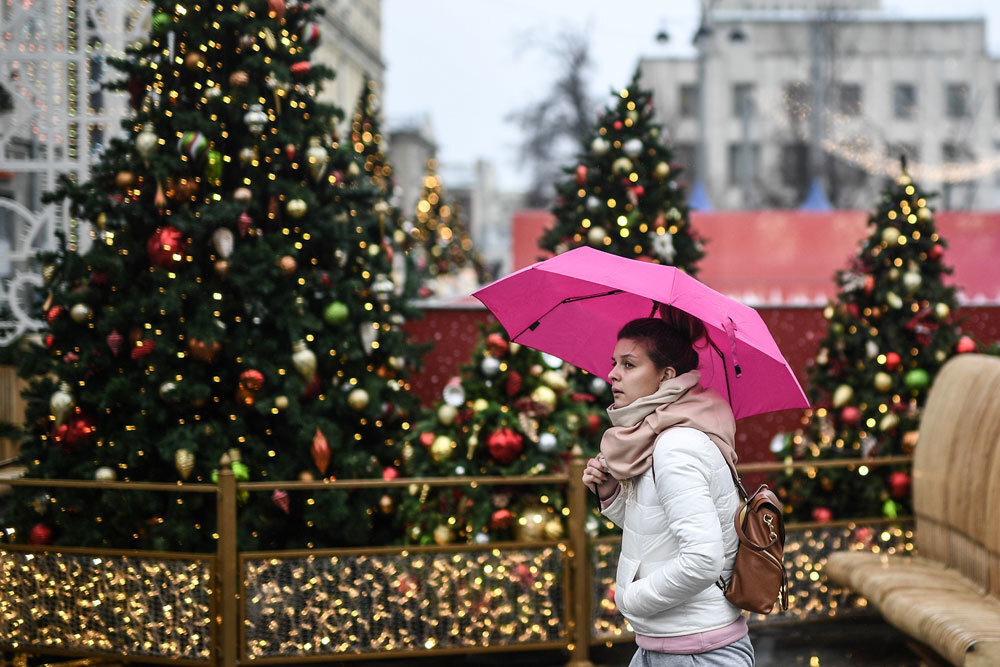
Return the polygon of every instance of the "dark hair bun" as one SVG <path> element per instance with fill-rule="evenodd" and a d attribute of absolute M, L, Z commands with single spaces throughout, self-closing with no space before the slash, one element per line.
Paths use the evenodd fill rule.
<path fill-rule="evenodd" d="M 705 336 L 704 326 L 701 321 L 677 309 L 668 306 L 661 309 L 661 317 L 651 317 L 635 319 L 627 323 L 618 333 L 618 339 L 627 339 L 640 341 L 645 345 L 647 353 L 657 368 L 673 367 L 678 375 L 697 369 L 699 359 L 694 344 Z"/>

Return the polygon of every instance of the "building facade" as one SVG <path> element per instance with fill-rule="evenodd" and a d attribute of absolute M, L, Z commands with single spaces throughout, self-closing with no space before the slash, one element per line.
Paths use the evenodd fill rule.
<path fill-rule="evenodd" d="M 348 124 L 366 79 L 370 77 L 375 83 L 375 88 L 380 97 L 384 90 L 385 72 L 385 63 L 382 56 L 382 0 L 322 0 L 326 11 L 320 19 L 322 38 L 312 56 L 313 62 L 321 63 L 333 69 L 336 75 L 333 81 L 326 82 L 318 97 L 322 101 L 332 103 L 344 109 Z"/>
<path fill-rule="evenodd" d="M 703 19 L 695 40 L 697 56 L 641 59 L 643 85 L 653 90 L 658 113 L 692 182 L 700 181 L 715 209 L 800 207 L 812 183 L 818 179 L 834 208 L 870 208 L 885 178 L 899 172 L 899 155 L 906 155 L 910 171 L 924 186 L 940 192 L 937 207 L 956 209 L 992 209 L 1000 205 L 1000 60 L 988 54 L 985 21 L 981 18 L 918 20 L 885 15 L 878 0 L 721 0 Z"/>

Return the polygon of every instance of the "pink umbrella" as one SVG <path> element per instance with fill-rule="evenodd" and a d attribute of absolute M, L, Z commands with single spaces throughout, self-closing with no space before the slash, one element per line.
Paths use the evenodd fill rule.
<path fill-rule="evenodd" d="M 675 267 L 628 259 L 587 247 L 581 247 L 520 270 L 478 290 L 474 295 L 497 317 L 513 341 L 558 357 L 603 379 L 611 371 L 611 359 L 619 329 L 631 319 L 652 316 L 659 304 L 671 305 L 703 320 L 710 339 L 699 348 L 702 383 L 728 398 L 737 419 L 784 409 L 809 407 L 808 400 L 759 314 L 753 309 L 715 291 Z"/>

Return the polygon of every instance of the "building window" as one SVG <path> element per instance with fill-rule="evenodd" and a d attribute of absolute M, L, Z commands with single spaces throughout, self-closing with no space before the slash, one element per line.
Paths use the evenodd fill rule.
<path fill-rule="evenodd" d="M 689 175 L 688 181 L 693 179 L 695 172 L 696 148 L 694 144 L 686 143 L 678 143 L 673 146 L 673 158 L 675 162 L 680 164 Z"/>
<path fill-rule="evenodd" d="M 974 155 L 970 148 L 965 143 L 951 142 L 942 143 L 942 161 L 946 163 L 957 163 L 970 161 L 974 159 Z"/>
<path fill-rule="evenodd" d="M 950 83 L 946 85 L 946 115 L 950 118 L 964 118 L 969 116 L 969 86 L 965 83 Z"/>
<path fill-rule="evenodd" d="M 784 144 L 781 148 L 781 157 L 780 172 L 783 185 L 793 188 L 799 191 L 805 191 L 809 175 L 809 148 L 808 143 L 801 141 Z"/>
<path fill-rule="evenodd" d="M 681 84 L 679 96 L 680 100 L 680 117 L 685 118 L 694 118 L 697 113 L 697 84 Z"/>
<path fill-rule="evenodd" d="M 912 165 L 919 161 L 919 149 L 915 143 L 900 142 L 886 143 L 886 154 L 887 158 L 890 162 L 895 164 L 902 157 L 906 158 L 908 165 Z"/>
<path fill-rule="evenodd" d="M 1000 117 L 1000 84 L 997 84 L 995 92 L 996 100 L 996 114 L 999 119 Z"/>
<path fill-rule="evenodd" d="M 737 83 L 732 85 L 732 93 L 733 105 L 732 112 L 734 117 L 741 118 L 751 115 L 754 108 L 754 84 L 750 83 Z"/>
<path fill-rule="evenodd" d="M 0 112 L 5 112 L 13 110 L 14 106 L 14 102 L 12 97 L 6 88 L 2 85 L 0 85 Z"/>
<path fill-rule="evenodd" d="M 916 86 L 910 83 L 895 83 L 893 87 L 893 105 L 895 117 L 899 119 L 909 119 L 913 118 L 916 107 Z"/>
<path fill-rule="evenodd" d="M 730 144 L 728 148 L 728 176 L 730 185 L 738 186 L 754 182 L 759 172 L 760 154 L 760 145 L 756 143 L 741 143 Z"/>
<path fill-rule="evenodd" d="M 851 83 L 840 84 L 837 88 L 838 94 L 838 109 L 840 113 L 851 116 L 855 116 L 861 114 L 862 93 L 860 85 Z"/>
<path fill-rule="evenodd" d="M 802 119 L 806 118 L 809 114 L 809 110 L 811 106 L 811 97 L 812 93 L 810 84 L 805 82 L 792 82 L 785 84 L 783 98 L 785 109 L 793 118 Z"/>

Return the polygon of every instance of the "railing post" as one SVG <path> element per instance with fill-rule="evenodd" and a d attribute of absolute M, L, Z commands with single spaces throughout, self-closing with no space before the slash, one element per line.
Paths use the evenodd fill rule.
<path fill-rule="evenodd" d="M 218 478 L 217 513 L 217 531 L 219 535 L 217 549 L 217 582 L 218 594 L 217 617 L 219 649 L 218 663 L 224 667 L 234 667 L 238 664 L 239 648 L 238 608 L 240 585 L 238 573 L 237 520 L 237 492 L 235 476 L 231 468 L 231 458 L 225 453 L 220 460 L 220 470 Z"/>
<path fill-rule="evenodd" d="M 588 492 L 582 481 L 582 475 L 587 462 L 578 444 L 573 448 L 569 466 L 568 495 L 570 513 L 568 527 L 572 554 L 570 559 L 571 575 L 571 617 L 569 622 L 570 648 L 570 660 L 565 667 L 594 667 L 589 658 L 591 632 L 591 614 L 592 581 L 590 552 L 585 527 L 587 516 Z"/>

